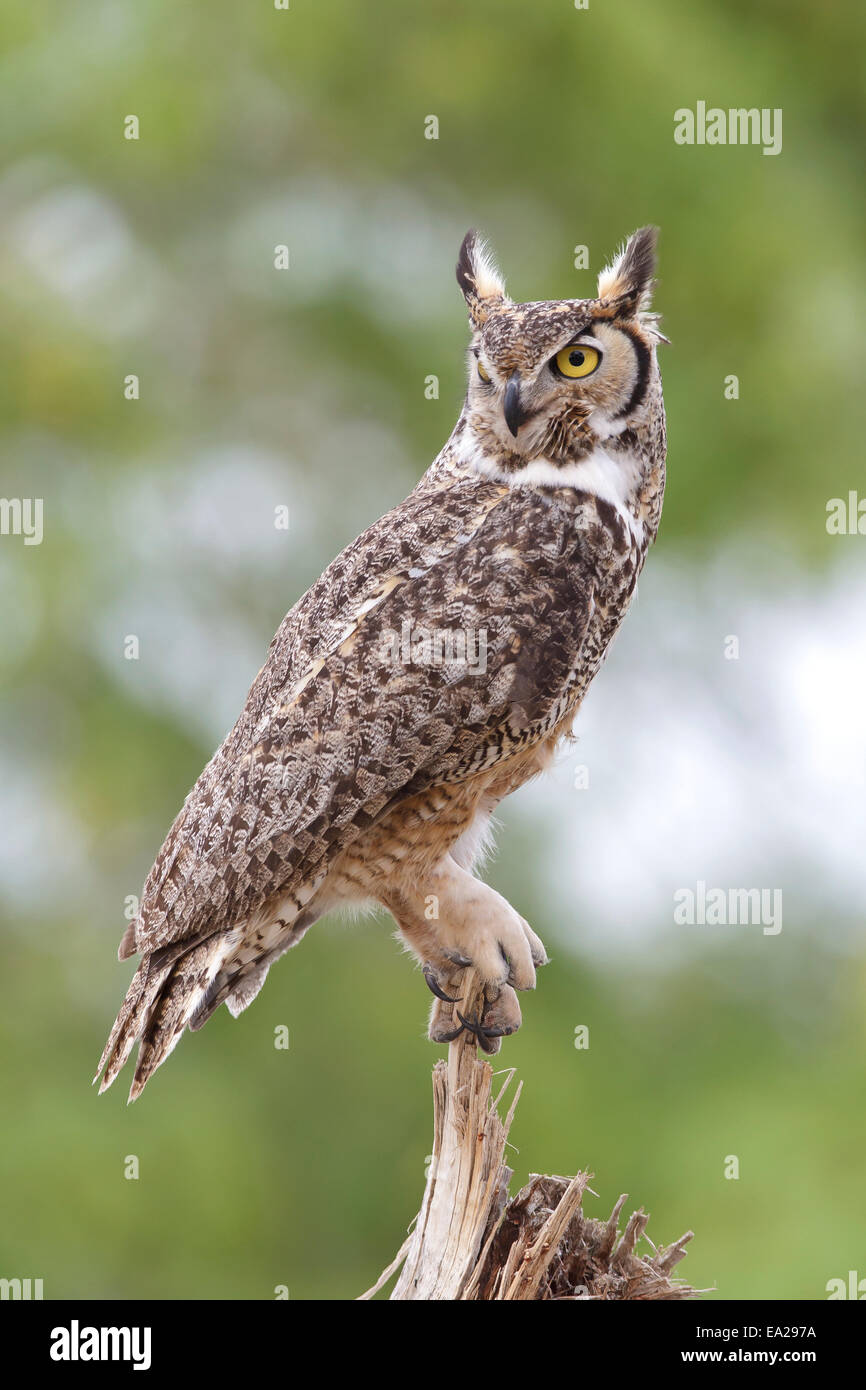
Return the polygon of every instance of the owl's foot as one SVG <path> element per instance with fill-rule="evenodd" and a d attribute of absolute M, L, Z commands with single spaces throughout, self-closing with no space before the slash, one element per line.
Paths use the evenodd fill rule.
<path fill-rule="evenodd" d="M 451 1042 L 464 1031 L 474 1034 L 480 1047 L 488 1053 L 498 1052 L 501 1038 L 517 1031 L 521 1024 L 521 1013 L 515 990 L 535 987 L 535 966 L 546 963 L 547 957 L 541 941 L 522 918 L 496 894 L 502 909 L 493 921 L 476 920 L 460 937 L 460 946 L 440 944 L 434 960 L 428 959 L 422 967 L 427 986 L 436 997 L 430 1020 L 429 1035 L 432 1041 Z M 469 968 L 473 968 L 483 984 L 482 1006 L 471 1014 L 464 1000 L 463 978 Z M 470 957 L 467 948 L 476 950 L 475 957 Z"/>
<path fill-rule="evenodd" d="M 522 1021 L 520 1008 L 515 991 L 507 984 L 495 990 L 495 995 L 485 988 L 483 995 L 483 1004 L 477 1017 L 464 1012 L 454 1003 L 437 1000 L 432 1009 L 428 1034 L 433 1042 L 451 1042 L 465 1031 L 473 1034 L 482 1050 L 489 1054 L 497 1053 L 501 1046 L 501 1038 L 517 1031 Z"/>
<path fill-rule="evenodd" d="M 548 962 L 543 943 L 503 896 L 446 856 L 422 882 L 386 887 L 380 897 L 396 919 L 402 937 L 421 961 L 425 981 L 436 998 L 429 1033 L 433 1041 L 449 1041 L 468 1029 L 489 1052 L 498 1049 L 500 1038 L 519 1029 L 521 1017 L 515 991 L 535 988 L 537 967 Z M 473 999 L 483 990 L 483 1003 L 480 1007 L 466 998 L 463 976 L 471 968 L 474 978 Z"/>
<path fill-rule="evenodd" d="M 542 942 L 522 916 L 495 890 L 466 874 L 462 882 L 448 884 L 451 894 L 439 898 L 439 917 L 435 924 L 425 924 L 424 940 L 420 940 L 417 930 L 410 938 L 415 949 L 423 951 L 425 977 L 434 994 L 431 978 L 450 995 L 453 991 L 441 982 L 453 973 L 453 968 L 473 967 L 492 998 L 500 987 L 507 984 L 518 990 L 533 989 L 536 982 L 536 967 L 547 963 L 547 955 Z"/>

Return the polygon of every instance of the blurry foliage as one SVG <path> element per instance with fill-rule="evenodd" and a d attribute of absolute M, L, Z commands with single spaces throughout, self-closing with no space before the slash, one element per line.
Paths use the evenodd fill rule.
<path fill-rule="evenodd" d="M 825 499 L 848 492 L 861 451 L 864 184 L 861 176 L 863 8 L 853 5 L 615 0 L 580 12 L 563 3 L 294 0 L 288 13 L 228 0 L 16 6 L 5 0 L 0 82 L 0 319 L 2 495 L 45 497 L 46 543 L 35 549 L 4 539 L 0 560 L 10 635 L 2 646 L 5 851 L 0 1275 L 44 1277 L 46 1295 L 267 1298 L 283 1283 L 295 1297 L 350 1297 L 370 1284 L 418 1207 L 431 1134 L 424 987 L 378 922 L 321 925 L 274 973 L 258 1003 L 237 1023 L 222 1010 L 202 1035 L 187 1039 L 132 1111 L 117 1088 L 99 1103 L 86 1086 L 130 970 L 113 962 L 124 896 L 137 891 L 165 829 L 242 697 L 281 615 L 343 544 L 408 490 L 449 433 L 462 396 L 465 315 L 452 275 L 459 239 L 470 224 L 490 234 L 516 298 L 591 294 L 602 262 L 635 225 L 659 223 L 670 482 L 660 545 L 694 557 L 743 532 L 817 572 L 833 553 L 823 526 Z M 656 1237 L 698 1231 L 684 1274 L 731 1297 L 810 1296 L 863 1260 L 862 961 L 820 980 L 827 1013 L 814 1020 L 814 964 L 805 945 L 781 1012 L 735 984 L 756 962 L 745 948 L 687 966 L 641 989 L 639 957 L 609 976 L 558 953 L 502 1058 L 527 1081 L 514 1132 L 516 1172 L 595 1169 L 602 1214 L 621 1190 L 651 1206 Z M 675 146 L 672 111 L 696 103 L 784 108 L 784 153 Z M 554 941 L 573 925 L 550 922 L 530 854 L 509 830 L 506 859 L 535 928 Z M 120 656 L 125 633 L 142 635 L 142 662 L 131 672 Z M 273 539 L 273 505 L 293 507 L 289 541 Z M 589 245 L 592 274 L 573 270 L 573 246 Z M 292 270 L 274 272 L 273 247 L 290 245 Z M 574 1026 L 591 1024 L 590 1052 L 573 1049 Z M 124 1155 L 139 1155 L 141 1180 L 123 1181 Z M 141 400 L 122 399 L 127 373 L 140 374 Z M 126 114 L 140 116 L 141 140 L 121 138 Z M 722 1179 L 727 1153 L 741 1157 L 740 1181 Z M 739 375 L 740 401 L 723 401 L 724 376 Z M 278 1022 L 291 1028 L 289 1052 L 272 1047 Z M 439 115 L 440 140 L 422 138 L 427 114 Z M 427 374 L 440 377 L 439 401 L 423 399 Z"/>

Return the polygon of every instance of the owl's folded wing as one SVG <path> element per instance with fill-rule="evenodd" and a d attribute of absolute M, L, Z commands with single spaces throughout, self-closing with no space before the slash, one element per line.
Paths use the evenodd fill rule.
<path fill-rule="evenodd" d="M 306 632 L 302 639 L 281 629 L 239 722 L 193 788 L 148 878 L 135 934 L 137 951 L 147 952 L 243 921 L 275 892 L 298 894 L 306 902 L 335 856 L 400 798 L 439 782 L 462 780 L 539 739 L 552 725 L 580 661 L 581 646 L 593 606 L 592 566 L 584 538 L 573 526 L 573 514 L 537 497 L 497 488 L 480 499 L 474 524 L 426 557 L 415 546 L 400 567 L 379 568 L 373 588 L 326 647 Z M 284 655 L 280 645 L 292 641 L 311 655 L 305 665 Z"/>
<path fill-rule="evenodd" d="M 327 648 L 320 642 L 306 665 L 282 650 L 284 642 L 313 653 L 313 634 L 290 635 L 299 613 L 316 614 L 303 600 L 284 623 L 235 728 L 201 775 L 170 831 L 145 886 L 132 942 L 125 936 L 121 953 L 143 956 L 100 1061 L 103 1089 L 112 1083 L 138 1037 L 142 1040 L 130 1096 L 135 1097 L 190 1023 L 197 1027 L 241 977 L 254 995 L 274 954 L 254 945 L 223 983 L 224 961 L 238 948 L 244 924 L 270 900 L 289 901 L 302 913 L 339 854 L 402 799 L 437 784 L 464 780 L 538 742 L 558 720 L 582 666 L 582 648 L 594 606 L 595 552 L 574 524 L 573 513 L 534 496 L 498 488 L 471 531 L 461 530 L 434 555 L 409 554 L 401 568 L 377 572 L 375 586 Z"/>

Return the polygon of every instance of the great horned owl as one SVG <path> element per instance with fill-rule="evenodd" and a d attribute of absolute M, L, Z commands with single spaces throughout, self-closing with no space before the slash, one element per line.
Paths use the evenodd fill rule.
<path fill-rule="evenodd" d="M 649 307 L 655 261 L 655 229 L 637 231 L 599 278 L 596 299 L 514 303 L 476 233 L 466 234 L 456 268 L 470 316 L 469 379 L 463 410 L 446 445 L 410 495 L 345 549 L 284 618 L 237 722 L 190 792 L 147 878 L 138 914 L 123 936 L 118 957 L 142 957 L 99 1064 L 105 1090 L 140 1040 L 130 1099 L 135 1098 L 185 1030 L 200 1028 L 223 1001 L 236 1017 L 260 991 L 270 966 L 325 913 L 341 905 L 372 901 L 388 908 L 435 996 L 430 1036 L 443 1040 L 465 1026 L 488 1051 L 521 1023 L 515 990 L 530 989 L 546 956 L 540 939 L 504 898 L 473 874 L 494 809 L 505 796 L 543 769 L 566 733 L 627 609 L 660 517 L 664 487 L 665 415 L 655 347 L 662 338 Z M 461 1012 L 442 986 L 471 963 L 484 985 L 484 1006 L 476 1017 Z"/>

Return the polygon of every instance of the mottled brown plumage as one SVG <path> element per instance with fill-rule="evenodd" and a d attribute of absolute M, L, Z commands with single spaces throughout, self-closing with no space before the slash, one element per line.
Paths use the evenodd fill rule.
<path fill-rule="evenodd" d="M 189 794 L 147 879 L 138 916 L 124 935 L 119 954 L 142 958 L 100 1062 L 104 1090 L 140 1041 L 132 1098 L 188 1028 L 197 1029 L 223 1001 L 235 1015 L 253 999 L 273 962 L 330 908 L 371 899 L 388 907 L 435 991 L 470 959 L 487 982 L 489 1007 L 477 1025 L 483 1046 L 520 1025 L 515 988 L 531 988 L 545 949 L 525 921 L 473 872 L 490 815 L 502 798 L 544 767 L 570 724 L 627 608 L 659 520 L 664 483 L 664 411 L 654 347 L 660 336 L 648 308 L 654 261 L 654 231 L 645 228 L 601 276 L 596 300 L 513 304 L 474 233 L 462 246 L 457 275 L 471 315 L 470 374 L 465 406 L 445 448 L 408 498 L 347 547 L 283 620 L 236 724 Z M 455 1021 L 452 1005 L 436 1001 L 430 1036 L 445 1037 Z"/>

